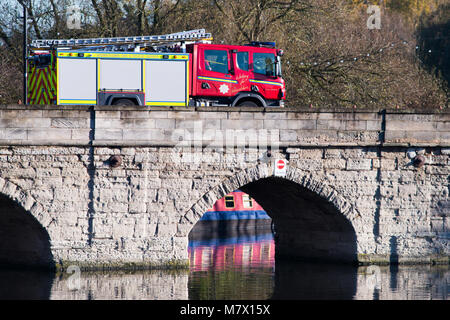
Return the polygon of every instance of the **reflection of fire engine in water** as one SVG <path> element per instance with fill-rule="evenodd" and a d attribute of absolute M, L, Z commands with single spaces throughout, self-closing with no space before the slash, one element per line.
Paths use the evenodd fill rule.
<path fill-rule="evenodd" d="M 271 233 L 249 237 L 239 237 L 224 239 L 215 239 L 207 241 L 191 241 L 189 244 L 189 259 L 191 267 L 191 271 L 209 271 L 212 267 L 216 271 L 231 269 L 235 269 L 251 267 L 274 268 L 275 244 Z"/>

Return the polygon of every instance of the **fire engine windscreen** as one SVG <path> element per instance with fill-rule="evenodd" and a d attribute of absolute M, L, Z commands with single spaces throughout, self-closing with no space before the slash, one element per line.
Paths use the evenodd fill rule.
<path fill-rule="evenodd" d="M 273 77 L 277 76 L 276 67 L 277 61 L 275 55 L 270 53 L 254 53 L 253 56 L 254 72 L 260 74 Z"/>

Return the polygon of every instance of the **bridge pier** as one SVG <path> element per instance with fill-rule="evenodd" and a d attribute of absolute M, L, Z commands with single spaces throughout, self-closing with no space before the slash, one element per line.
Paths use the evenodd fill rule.
<path fill-rule="evenodd" d="M 0 201 L 2 218 L 23 216 L 34 222 L 36 234 L 48 235 L 46 259 L 35 256 L 40 249 L 21 251 L 18 236 L 4 238 L 16 244 L 15 260 L 67 267 L 73 263 L 83 268 L 145 268 L 166 266 L 186 267 L 188 258 L 187 246 L 189 233 L 202 214 L 227 193 L 240 188 L 255 198 L 274 219 L 277 233 L 277 257 L 369 263 L 448 263 L 450 249 L 448 216 L 450 212 L 448 179 L 450 157 L 449 112 L 422 114 L 393 112 L 361 111 L 208 108 L 200 109 L 173 108 L 87 107 L 33 106 L 31 110 L 20 106 L 0 106 Z M 285 177 L 273 177 L 274 158 L 288 159 L 289 167 Z M 23 222 L 14 223 L 15 234 L 30 233 Z M 423 167 L 414 166 L 412 155 L 423 155 L 426 161 Z M 121 156 L 122 164 L 111 167 L 110 157 Z M 5 234 L 9 222 L 0 224 L 0 236 Z M 0 256 L 12 256 L 5 248 Z"/>

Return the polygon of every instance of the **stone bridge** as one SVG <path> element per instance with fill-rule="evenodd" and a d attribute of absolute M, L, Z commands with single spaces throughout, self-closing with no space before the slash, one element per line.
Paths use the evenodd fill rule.
<path fill-rule="evenodd" d="M 211 108 L 171 108 L 56 106 L 29 106 L 0 106 L 0 264 L 67 268 L 71 263 L 86 268 L 138 268 L 162 266 L 185 266 L 188 258 L 188 234 L 203 213 L 227 193 L 240 188 L 258 201 L 273 219 L 276 231 L 276 258 L 283 258 L 368 263 L 449 263 L 450 115 L 449 111 L 423 112 L 295 109 Z M 288 159 L 288 169 L 284 175 L 274 176 L 274 159 Z"/>

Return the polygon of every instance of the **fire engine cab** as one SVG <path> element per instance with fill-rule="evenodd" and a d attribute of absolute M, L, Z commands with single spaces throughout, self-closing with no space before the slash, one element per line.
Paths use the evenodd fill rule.
<path fill-rule="evenodd" d="M 28 104 L 89 105 L 130 105 L 153 106 L 236 106 L 283 107 L 286 96 L 285 85 L 281 72 L 281 62 L 282 50 L 275 49 L 275 42 L 253 42 L 245 46 L 212 44 L 212 35 L 201 29 L 166 35 L 133 37 L 57 40 L 36 40 L 31 43 L 28 61 Z"/>

